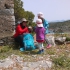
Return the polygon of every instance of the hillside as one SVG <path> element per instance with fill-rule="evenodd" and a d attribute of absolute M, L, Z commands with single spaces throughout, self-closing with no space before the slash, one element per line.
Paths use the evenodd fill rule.
<path fill-rule="evenodd" d="M 70 20 L 62 22 L 51 22 L 49 23 L 50 25 L 49 29 L 56 33 L 66 32 L 70 32 Z"/>

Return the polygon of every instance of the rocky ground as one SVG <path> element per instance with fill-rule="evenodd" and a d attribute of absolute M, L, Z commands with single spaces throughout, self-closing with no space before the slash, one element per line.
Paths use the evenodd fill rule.
<path fill-rule="evenodd" d="M 35 50 L 30 52 L 20 52 L 19 49 L 14 49 L 13 47 L 9 46 L 0 46 L 0 70 L 70 70 L 70 44 L 64 44 L 64 43 L 61 45 L 55 45 L 55 48 L 53 45 L 50 49 L 46 49 L 46 44 L 44 44 L 45 50 L 46 51 L 42 54 L 37 54 L 38 49 Z"/>
<path fill-rule="evenodd" d="M 32 57 L 36 60 L 34 61 L 30 61 L 32 62 L 28 61 L 23 60 L 26 58 L 23 58 L 17 55 L 12 54 L 12 55 L 7 58 L 3 60 L 0 60 L 0 70 L 47 70 L 48 69 L 49 70 L 52 66 L 52 62 L 49 57 L 50 56 L 44 55 L 44 57 L 35 55 L 28 56 L 28 57 Z M 26 56 L 27 56 L 27 55 L 26 54 Z M 46 57 L 47 57 L 47 58 L 46 59 Z M 28 58 L 28 60 L 29 60 L 29 59 Z"/>
<path fill-rule="evenodd" d="M 70 46 L 69 48 L 70 45 L 67 45 L 66 47 L 63 45 L 59 46 L 53 47 L 49 49 L 46 49 L 45 47 L 45 52 L 42 54 L 37 54 L 37 51 L 36 50 L 31 52 L 21 52 L 18 50 L 13 50 L 11 49 L 7 50 L 7 48 L 2 48 L 6 50 L 1 50 L 0 52 L 0 56 L 4 56 L 2 57 L 9 56 L 7 58 L 1 59 L 0 60 L 0 70 L 59 70 L 59 68 L 62 68 L 60 70 L 69 70 L 70 68 Z M 56 67 L 52 69 L 52 68 L 54 64 L 55 62 L 55 66 L 53 67 Z"/>

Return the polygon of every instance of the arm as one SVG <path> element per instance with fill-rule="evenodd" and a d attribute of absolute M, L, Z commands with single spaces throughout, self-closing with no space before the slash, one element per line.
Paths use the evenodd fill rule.
<path fill-rule="evenodd" d="M 19 26 L 18 25 L 16 29 L 18 32 L 18 34 L 26 33 L 28 30 L 28 28 L 27 27 L 23 29 L 22 29 L 20 25 Z"/>
<path fill-rule="evenodd" d="M 29 32 L 27 27 L 23 29 L 22 29 L 20 25 L 19 24 L 16 28 L 16 32 L 13 36 L 13 37 L 17 37 L 17 36 L 22 34 L 25 33 L 29 33 Z"/>
<path fill-rule="evenodd" d="M 31 26 L 30 26 L 28 28 L 30 34 L 33 30 Z"/>
<path fill-rule="evenodd" d="M 48 22 L 44 19 L 44 23 L 43 24 L 45 29 L 47 29 L 49 26 Z"/>
<path fill-rule="evenodd" d="M 35 34 L 37 32 L 37 28 L 35 28 Z"/>

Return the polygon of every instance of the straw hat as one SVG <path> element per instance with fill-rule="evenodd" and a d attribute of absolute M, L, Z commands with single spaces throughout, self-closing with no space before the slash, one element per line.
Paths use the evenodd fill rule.
<path fill-rule="evenodd" d="M 22 18 L 20 22 L 22 23 L 23 22 L 27 22 L 29 21 L 24 18 Z"/>

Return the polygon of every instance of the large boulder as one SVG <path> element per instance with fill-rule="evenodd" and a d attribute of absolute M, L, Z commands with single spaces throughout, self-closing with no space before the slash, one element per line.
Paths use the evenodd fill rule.
<path fill-rule="evenodd" d="M 56 37 L 55 40 L 56 43 L 59 44 L 64 44 L 66 40 L 66 37 Z"/>
<path fill-rule="evenodd" d="M 45 39 L 47 43 L 52 45 L 55 46 L 55 39 L 54 34 L 47 34 L 46 37 L 46 39 Z"/>

